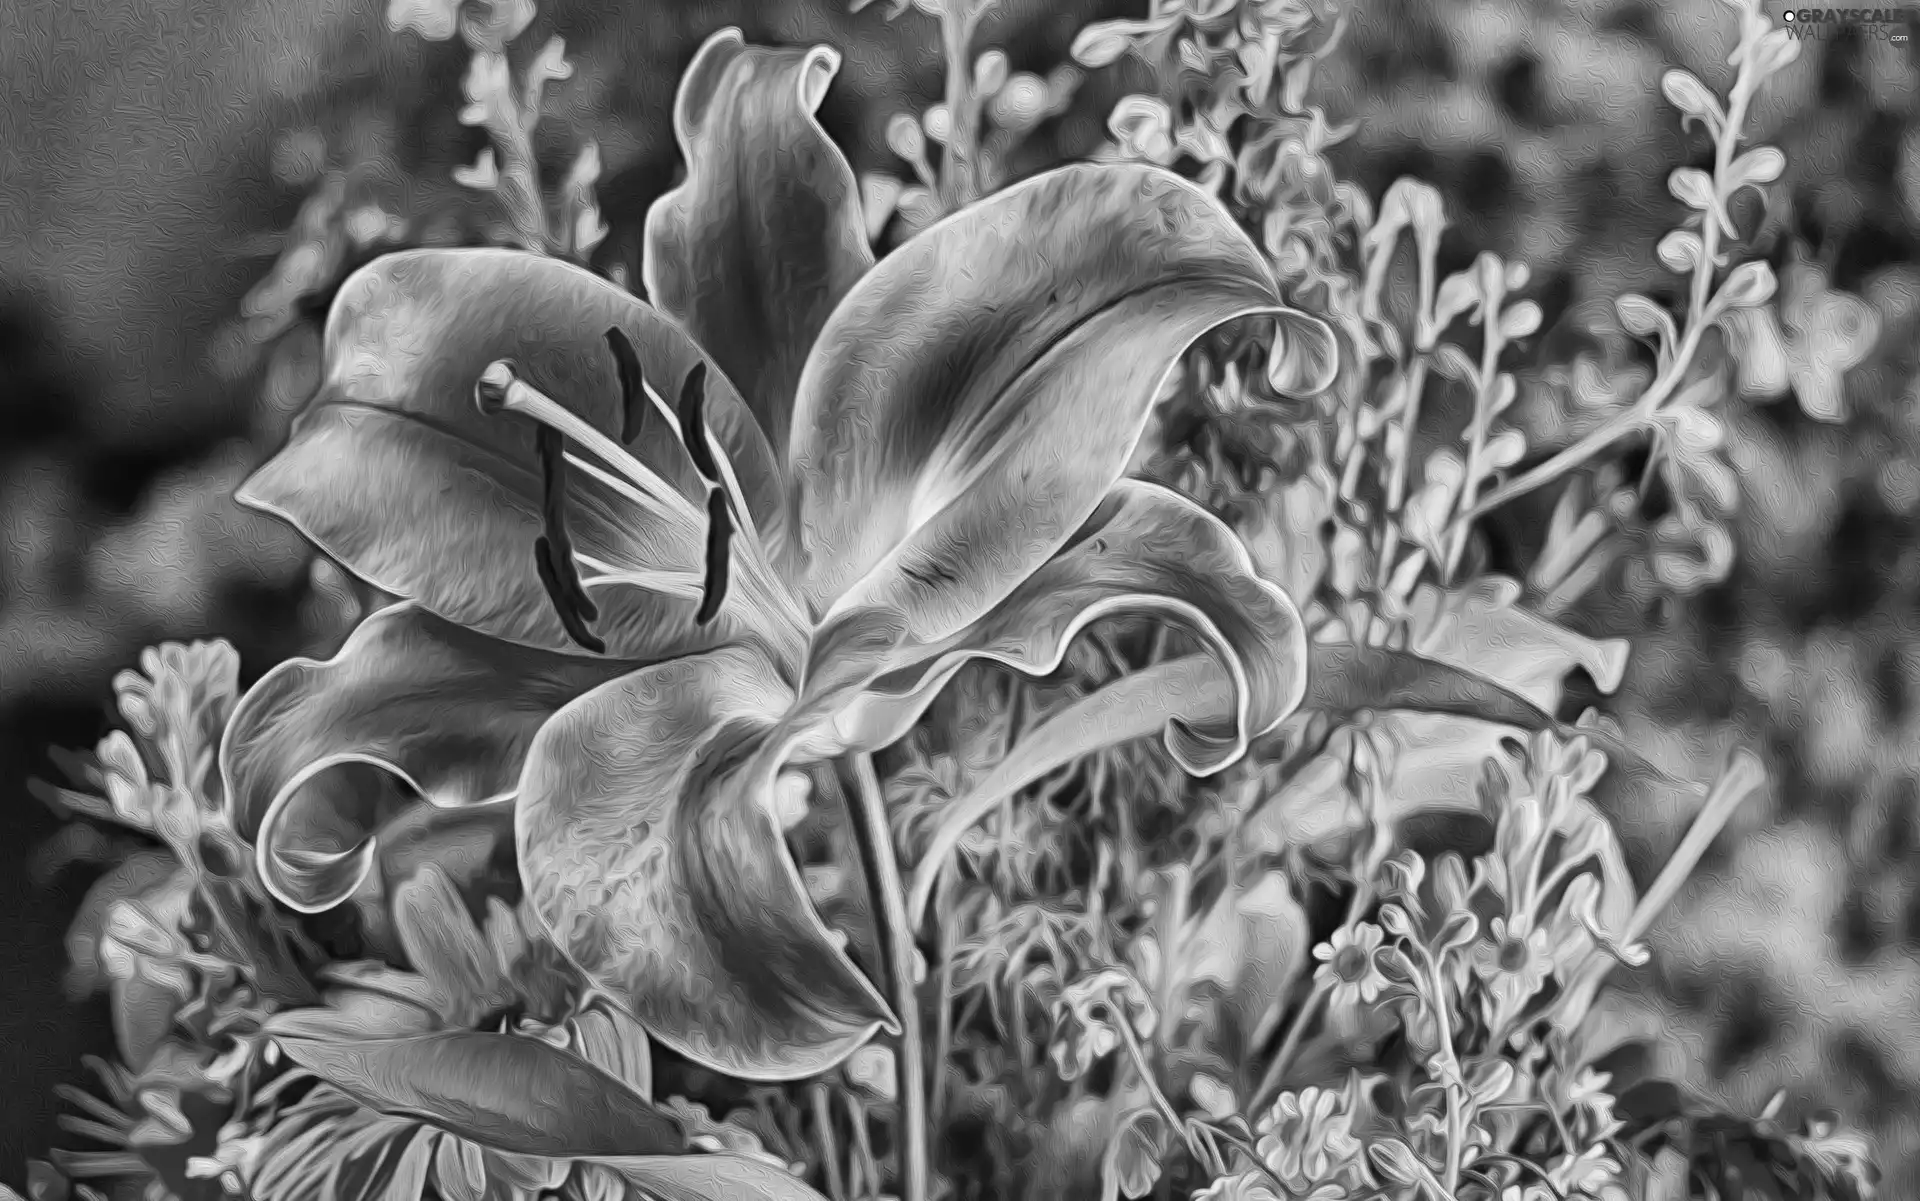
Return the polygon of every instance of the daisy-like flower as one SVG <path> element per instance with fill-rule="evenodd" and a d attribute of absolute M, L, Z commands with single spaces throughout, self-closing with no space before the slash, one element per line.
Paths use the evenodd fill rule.
<path fill-rule="evenodd" d="M 1352 1082 L 1344 1089 L 1307 1088 L 1299 1092 L 1283 1092 L 1259 1123 L 1256 1150 L 1269 1171 L 1295 1194 L 1328 1199 L 1344 1197 L 1348 1187 L 1360 1188 L 1369 1183 L 1363 1148 L 1355 1131 L 1359 1088 Z"/>
<path fill-rule="evenodd" d="M 1545 985 L 1554 965 L 1549 936 L 1546 930 L 1534 926 L 1530 918 L 1521 915 L 1510 918 L 1495 917 L 1490 924 L 1489 937 L 1476 945 L 1473 960 L 1475 970 L 1494 997 L 1497 1022 L 1518 1013 Z"/>
<path fill-rule="evenodd" d="M 1351 927 L 1343 927 L 1333 932 L 1330 941 L 1316 946 L 1312 955 L 1322 964 L 1315 971 L 1315 984 L 1332 989 L 1329 999 L 1330 1007 L 1336 1010 L 1375 1003 L 1389 983 L 1377 964 L 1377 954 L 1383 942 L 1385 932 L 1378 926 L 1365 921 Z"/>
<path fill-rule="evenodd" d="M 1192 630 L 1210 651 L 1151 700 L 1177 762 L 1197 774 L 1221 770 L 1301 702 L 1307 641 L 1297 610 L 1220 520 L 1173 491 L 1123 479 L 1169 369 L 1194 338 L 1237 318 L 1274 320 L 1282 348 L 1268 375 L 1281 392 L 1310 393 L 1330 384 L 1337 358 L 1328 326 L 1283 305 L 1269 264 L 1216 199 L 1172 173 L 1142 164 L 1075 164 L 1031 178 L 932 225 L 875 263 L 852 170 L 813 117 L 840 62 L 833 50 L 752 48 L 730 29 L 707 40 L 683 78 L 673 117 L 688 176 L 648 214 L 642 271 L 648 302 L 564 261 L 504 250 L 419 250 L 380 258 L 342 285 L 325 326 L 323 383 L 282 450 L 240 490 L 242 502 L 285 519 L 361 578 L 405 601 L 367 618 L 332 661 L 293 660 L 271 671 L 240 703 L 221 751 L 229 804 L 270 888 L 296 909 L 325 910 L 352 894 L 396 805 L 514 805 L 519 868 L 532 909 L 566 957 L 664 1044 L 711 1069 L 754 1081 L 806 1078 L 828 1070 L 895 1018 L 811 906 L 773 811 L 783 773 L 894 743 L 970 660 L 1051 673 L 1086 624 L 1119 611 L 1155 612 Z M 384 799 L 350 777 L 371 767 L 399 785 Z"/>

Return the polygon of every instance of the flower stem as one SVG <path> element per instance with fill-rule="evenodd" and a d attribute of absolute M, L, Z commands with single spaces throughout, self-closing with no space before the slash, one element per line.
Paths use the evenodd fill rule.
<path fill-rule="evenodd" d="M 1465 520 L 1470 522 L 1581 467 L 1626 437 L 1654 426 L 1655 413 L 1678 388 L 1693 361 L 1708 328 L 1715 323 L 1707 312 L 1720 251 L 1722 231 L 1717 211 L 1702 213 L 1700 256 L 1691 282 L 1691 302 L 1680 346 L 1645 394 L 1627 411 L 1526 472 L 1492 490 L 1471 507 Z M 1759 81 L 1743 66 L 1731 94 L 1726 121 L 1716 141 L 1714 184 L 1724 205 L 1725 185 L 1738 144 L 1748 104 Z"/>
<path fill-rule="evenodd" d="M 1286 1073 L 1302 1041 L 1308 1025 L 1317 1017 L 1321 1005 L 1331 996 L 1332 979 L 1316 979 L 1308 996 L 1303 1002 L 1280 1047 L 1254 1092 L 1247 1110 L 1248 1119 L 1257 1121 L 1260 1113 L 1277 1099 Z M 1370 873 L 1361 878 L 1349 903 L 1343 923 L 1344 928 L 1352 928 L 1374 900 Z"/>
<path fill-rule="evenodd" d="M 913 929 L 907 916 L 906 896 L 886 812 L 884 796 L 869 753 L 851 756 L 855 787 L 849 805 L 872 901 L 891 998 L 900 1024 L 896 1063 L 899 1104 L 902 1201 L 928 1201 L 930 1166 L 923 1034 L 914 969 L 916 951 Z"/>
<path fill-rule="evenodd" d="M 941 166 L 942 202 L 947 212 L 955 211 L 973 200 L 974 178 L 975 100 L 970 49 L 979 19 L 974 4 L 956 1 L 941 6 L 941 31 L 946 60 L 946 102 L 948 110 L 948 135 Z"/>
<path fill-rule="evenodd" d="M 809 1088 L 809 1096 L 831 1201 L 846 1201 L 847 1194 L 843 1180 L 837 1141 L 834 1134 L 830 1097 L 825 1083 L 816 1083 Z"/>

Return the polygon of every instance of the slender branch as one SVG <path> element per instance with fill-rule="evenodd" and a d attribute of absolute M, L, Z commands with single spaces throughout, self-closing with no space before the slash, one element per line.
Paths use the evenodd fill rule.
<path fill-rule="evenodd" d="M 941 31 L 946 60 L 946 102 L 948 110 L 948 135 L 941 168 L 942 200 L 947 211 L 957 210 L 973 199 L 973 161 L 975 129 L 973 74 L 970 52 L 979 17 L 972 4 L 957 0 L 941 7 Z"/>
<path fill-rule="evenodd" d="M 1722 232 L 1717 209 L 1702 214 L 1701 250 L 1691 283 L 1691 303 L 1680 347 L 1641 399 L 1621 417 L 1602 426 L 1525 473 L 1492 490 L 1471 507 L 1466 519 L 1469 523 L 1582 466 L 1625 437 L 1651 427 L 1655 413 L 1679 387 L 1708 328 L 1716 323 L 1706 314 L 1721 247 Z M 1726 122 L 1716 144 L 1714 184 L 1720 190 L 1729 172 L 1752 91 L 1758 84 L 1743 67 L 1731 95 Z"/>
<path fill-rule="evenodd" d="M 1266 1070 L 1253 1095 L 1247 1111 L 1250 1120 L 1258 1120 L 1258 1115 L 1278 1098 L 1287 1070 L 1299 1048 L 1308 1026 L 1318 1015 L 1320 1007 L 1330 996 L 1333 985 L 1316 981 L 1291 1025 L 1280 1048 Z M 1369 878 L 1363 877 L 1349 903 L 1343 926 L 1351 929 L 1372 903 L 1373 893 Z"/>
<path fill-rule="evenodd" d="M 1301 1006 L 1300 1011 L 1290 1026 L 1283 1042 L 1255 1090 L 1248 1108 L 1249 1115 L 1255 1117 L 1274 1102 L 1280 1093 L 1285 1074 L 1300 1046 L 1307 1026 L 1317 1017 L 1322 1004 L 1330 994 L 1330 986 L 1316 983 Z"/>
<path fill-rule="evenodd" d="M 845 1201 L 848 1196 L 843 1179 L 838 1147 L 834 1132 L 829 1092 L 824 1083 L 816 1083 L 809 1087 L 809 1096 L 831 1201 Z"/>
<path fill-rule="evenodd" d="M 1121 1037 L 1134 1067 L 1156 1110 L 1169 1127 L 1169 1134 L 1180 1134 L 1196 1161 L 1202 1160 L 1199 1146 L 1158 1084 L 1145 1050 L 1131 1025 L 1131 1018 L 1118 998 L 1109 999 L 1116 1014 L 1115 1028 Z"/>
<path fill-rule="evenodd" d="M 883 965 L 900 1028 L 896 1057 L 899 1100 L 902 1201 L 928 1201 L 930 1166 L 923 1032 L 913 968 L 916 952 L 913 930 L 907 915 L 906 896 L 886 812 L 884 796 L 869 754 L 851 756 L 855 788 L 848 802 L 878 925 Z"/>

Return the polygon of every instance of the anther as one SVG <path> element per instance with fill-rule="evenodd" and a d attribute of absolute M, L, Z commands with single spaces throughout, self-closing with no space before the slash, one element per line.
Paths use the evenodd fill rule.
<path fill-rule="evenodd" d="M 588 624 L 600 615 L 580 578 L 566 524 L 566 476 L 565 439 L 559 431 L 543 425 L 536 430 L 536 447 L 543 475 L 542 511 L 544 534 L 535 540 L 535 554 L 537 571 L 564 629 L 576 643 L 597 654 L 605 651 L 605 643 L 591 632 Z"/>
<path fill-rule="evenodd" d="M 616 364 L 617 377 L 621 391 L 622 413 L 621 442 L 631 445 L 639 435 L 648 403 L 643 373 L 636 348 L 623 330 L 616 326 L 608 328 L 605 337 Z"/>
<path fill-rule="evenodd" d="M 696 614 L 696 624 L 706 626 L 718 615 L 727 592 L 729 580 L 730 542 L 734 530 L 731 512 L 725 490 L 716 487 L 709 491 L 707 500 L 708 522 L 705 577 L 702 590 L 702 602 Z"/>
<path fill-rule="evenodd" d="M 678 410 L 682 439 L 697 470 L 708 483 L 721 483 L 720 471 L 708 439 L 704 416 L 707 370 L 706 362 L 702 361 L 695 364 L 683 383 Z"/>
<path fill-rule="evenodd" d="M 555 613 L 567 634 L 580 646 L 594 653 L 604 653 L 607 645 L 587 626 L 590 617 L 572 607 L 562 599 L 571 589 L 580 588 L 579 579 L 570 557 L 561 558 L 546 535 L 536 538 L 535 549 L 536 568 L 542 583 L 554 605 Z"/>

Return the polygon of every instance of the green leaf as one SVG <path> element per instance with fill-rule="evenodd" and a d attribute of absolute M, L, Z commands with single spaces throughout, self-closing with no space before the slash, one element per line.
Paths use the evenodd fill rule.
<path fill-rule="evenodd" d="M 1148 20 L 1111 20 L 1088 25 L 1077 34 L 1070 48 L 1070 56 L 1082 66 L 1095 69 L 1111 65 L 1131 50 L 1135 42 L 1164 32 L 1176 23 L 1177 17 L 1171 15 Z"/>
<path fill-rule="evenodd" d="M 1233 683 L 1217 663 L 1199 655 L 1155 665 L 1124 677 L 1084 697 L 1031 730 L 986 777 L 944 807 L 913 878 L 908 904 L 909 918 L 916 926 L 924 913 L 943 866 L 966 833 L 1009 796 L 1051 772 L 1096 751 L 1164 730 L 1173 719 L 1228 712 L 1233 702 Z"/>
<path fill-rule="evenodd" d="M 1543 317 L 1543 312 L 1538 304 L 1532 301 L 1521 301 L 1507 308 L 1500 317 L 1498 328 L 1502 337 L 1510 341 L 1528 337 L 1539 330 Z"/>
<path fill-rule="evenodd" d="M 1444 591 L 1427 584 L 1417 591 L 1410 604 L 1411 648 L 1418 655 L 1480 676 L 1548 712 L 1558 707 L 1567 676 L 1577 667 L 1585 668 L 1601 691 L 1612 694 L 1621 684 L 1631 645 L 1624 639 L 1595 640 L 1576 633 L 1520 607 L 1521 585 L 1506 577 L 1486 577 L 1461 590 Z"/>
<path fill-rule="evenodd" d="M 1197 724 L 1232 711 L 1234 684 L 1218 664 L 1200 655 L 1159 663 L 1111 683 L 1063 709 L 1031 731 L 986 776 L 943 808 L 913 877 L 908 904 L 910 920 L 919 922 L 943 867 L 968 830 L 1022 788 L 1091 753 L 1163 730 L 1175 719 Z M 1533 704 L 1476 675 L 1403 651 L 1317 644 L 1310 648 L 1305 708 L 1342 715 L 1373 708 L 1415 708 L 1508 721 L 1528 729 L 1550 728 L 1551 718 Z"/>
<path fill-rule="evenodd" d="M 1696 168 L 1679 168 L 1669 176 L 1669 190 L 1673 196 L 1695 210 L 1704 213 L 1712 212 L 1717 206 L 1711 177 L 1706 171 Z"/>
<path fill-rule="evenodd" d="M 1690 273 L 1696 269 L 1704 253 L 1704 246 L 1700 234 L 1692 230 L 1673 230 L 1663 236 L 1657 246 L 1657 255 L 1669 270 L 1680 273 Z"/>
<path fill-rule="evenodd" d="M 388 992 L 356 987 L 329 989 L 323 1006 L 282 1010 L 271 1015 L 262 1026 L 263 1032 L 273 1037 L 305 1038 L 325 1041 L 406 1038 L 431 1033 L 443 1025 L 435 1008 Z M 426 992 L 424 981 L 418 981 Z"/>
<path fill-rule="evenodd" d="M 1627 332 L 1639 337 L 1660 336 L 1659 346 L 1665 348 L 1677 346 L 1678 336 L 1674 321 L 1670 313 L 1646 296 L 1636 293 L 1625 293 L 1615 299 L 1616 312 L 1621 325 Z"/>
<path fill-rule="evenodd" d="M 430 863 L 394 891 L 392 905 L 394 926 L 410 965 L 436 993 L 434 1009 L 453 1026 L 471 1025 L 489 1013 L 509 1006 L 516 998 L 516 989 L 488 942 L 467 911 L 467 903 L 445 871 Z"/>
<path fill-rule="evenodd" d="M 654 203 L 646 219 L 643 277 L 649 299 L 680 322 L 742 393 L 778 459 L 786 454 L 795 390 L 807 355 L 832 310 L 875 262 L 864 229 L 859 189 L 851 167 L 814 117 L 839 68 L 841 55 L 825 45 L 807 49 L 748 46 L 731 27 L 708 37 L 681 78 L 673 114 L 675 135 L 687 165 L 686 181 Z"/>
<path fill-rule="evenodd" d="M 542 1040 L 481 1032 L 453 1031 L 393 1039 L 363 1040 L 314 1039 L 280 1035 L 274 1040 L 291 1060 L 367 1107 L 382 1113 L 421 1120 L 485 1148 L 515 1154 L 557 1158 L 681 1153 L 685 1138 L 677 1124 L 613 1076 Z"/>
<path fill-rule="evenodd" d="M 1782 151 L 1772 146 L 1758 146 L 1741 155 L 1730 164 L 1723 184 L 1729 198 L 1742 187 L 1752 187 L 1756 190 L 1781 178 L 1786 168 L 1786 160 Z"/>
<path fill-rule="evenodd" d="M 1132 1201 L 1146 1197 L 1158 1182 L 1162 1172 L 1161 1161 L 1171 1144 L 1173 1133 L 1158 1110 L 1149 1108 L 1134 1111 L 1122 1118 L 1102 1157 L 1101 1166 L 1101 1201 L 1117 1201 L 1120 1197 Z"/>
<path fill-rule="evenodd" d="M 611 1169 L 638 1187 L 652 1201 L 823 1201 L 822 1195 L 782 1168 L 747 1157 L 725 1154 L 701 1154 L 669 1157 L 591 1157 L 591 1161 Z"/>
<path fill-rule="evenodd" d="M 807 569 L 803 590 L 816 612 L 893 607 L 906 613 L 916 641 L 938 642 L 977 620 L 1069 542 L 1118 484 L 1140 441 L 1161 383 L 1185 345 L 1238 317 L 1273 316 L 1323 387 L 1338 361 L 1328 325 L 1284 305 L 1263 254 L 1215 198 L 1169 171 L 1137 163 L 1076 164 L 1037 175 L 942 220 L 890 254 L 856 285 L 828 320 L 799 379 L 791 455 Z"/>
<path fill-rule="evenodd" d="M 1756 260 L 1740 264 L 1729 275 L 1715 295 L 1712 308 L 1717 313 L 1756 307 L 1765 303 L 1773 297 L 1777 283 L 1770 266 L 1763 261 Z"/>
<path fill-rule="evenodd" d="M 1668 71 L 1662 78 L 1662 90 L 1668 101 L 1681 111 L 1683 129 L 1693 120 L 1699 121 L 1715 139 L 1721 137 L 1725 128 L 1726 119 L 1718 100 L 1698 77 L 1687 71 L 1676 68 Z"/>
<path fill-rule="evenodd" d="M 1308 956 L 1310 940 L 1308 919 L 1283 872 L 1269 872 L 1244 888 L 1230 888 L 1186 934 L 1187 971 L 1183 974 L 1190 983 L 1209 979 L 1226 990 L 1226 1005 L 1243 1038 L 1251 1040 L 1266 1008 L 1282 997 Z"/>
<path fill-rule="evenodd" d="M 642 1027 L 629 1015 L 603 1003 L 597 1003 L 568 1021 L 575 1050 L 591 1063 L 621 1080 L 637 1094 L 651 1102 L 653 1096 L 651 1043 Z"/>

